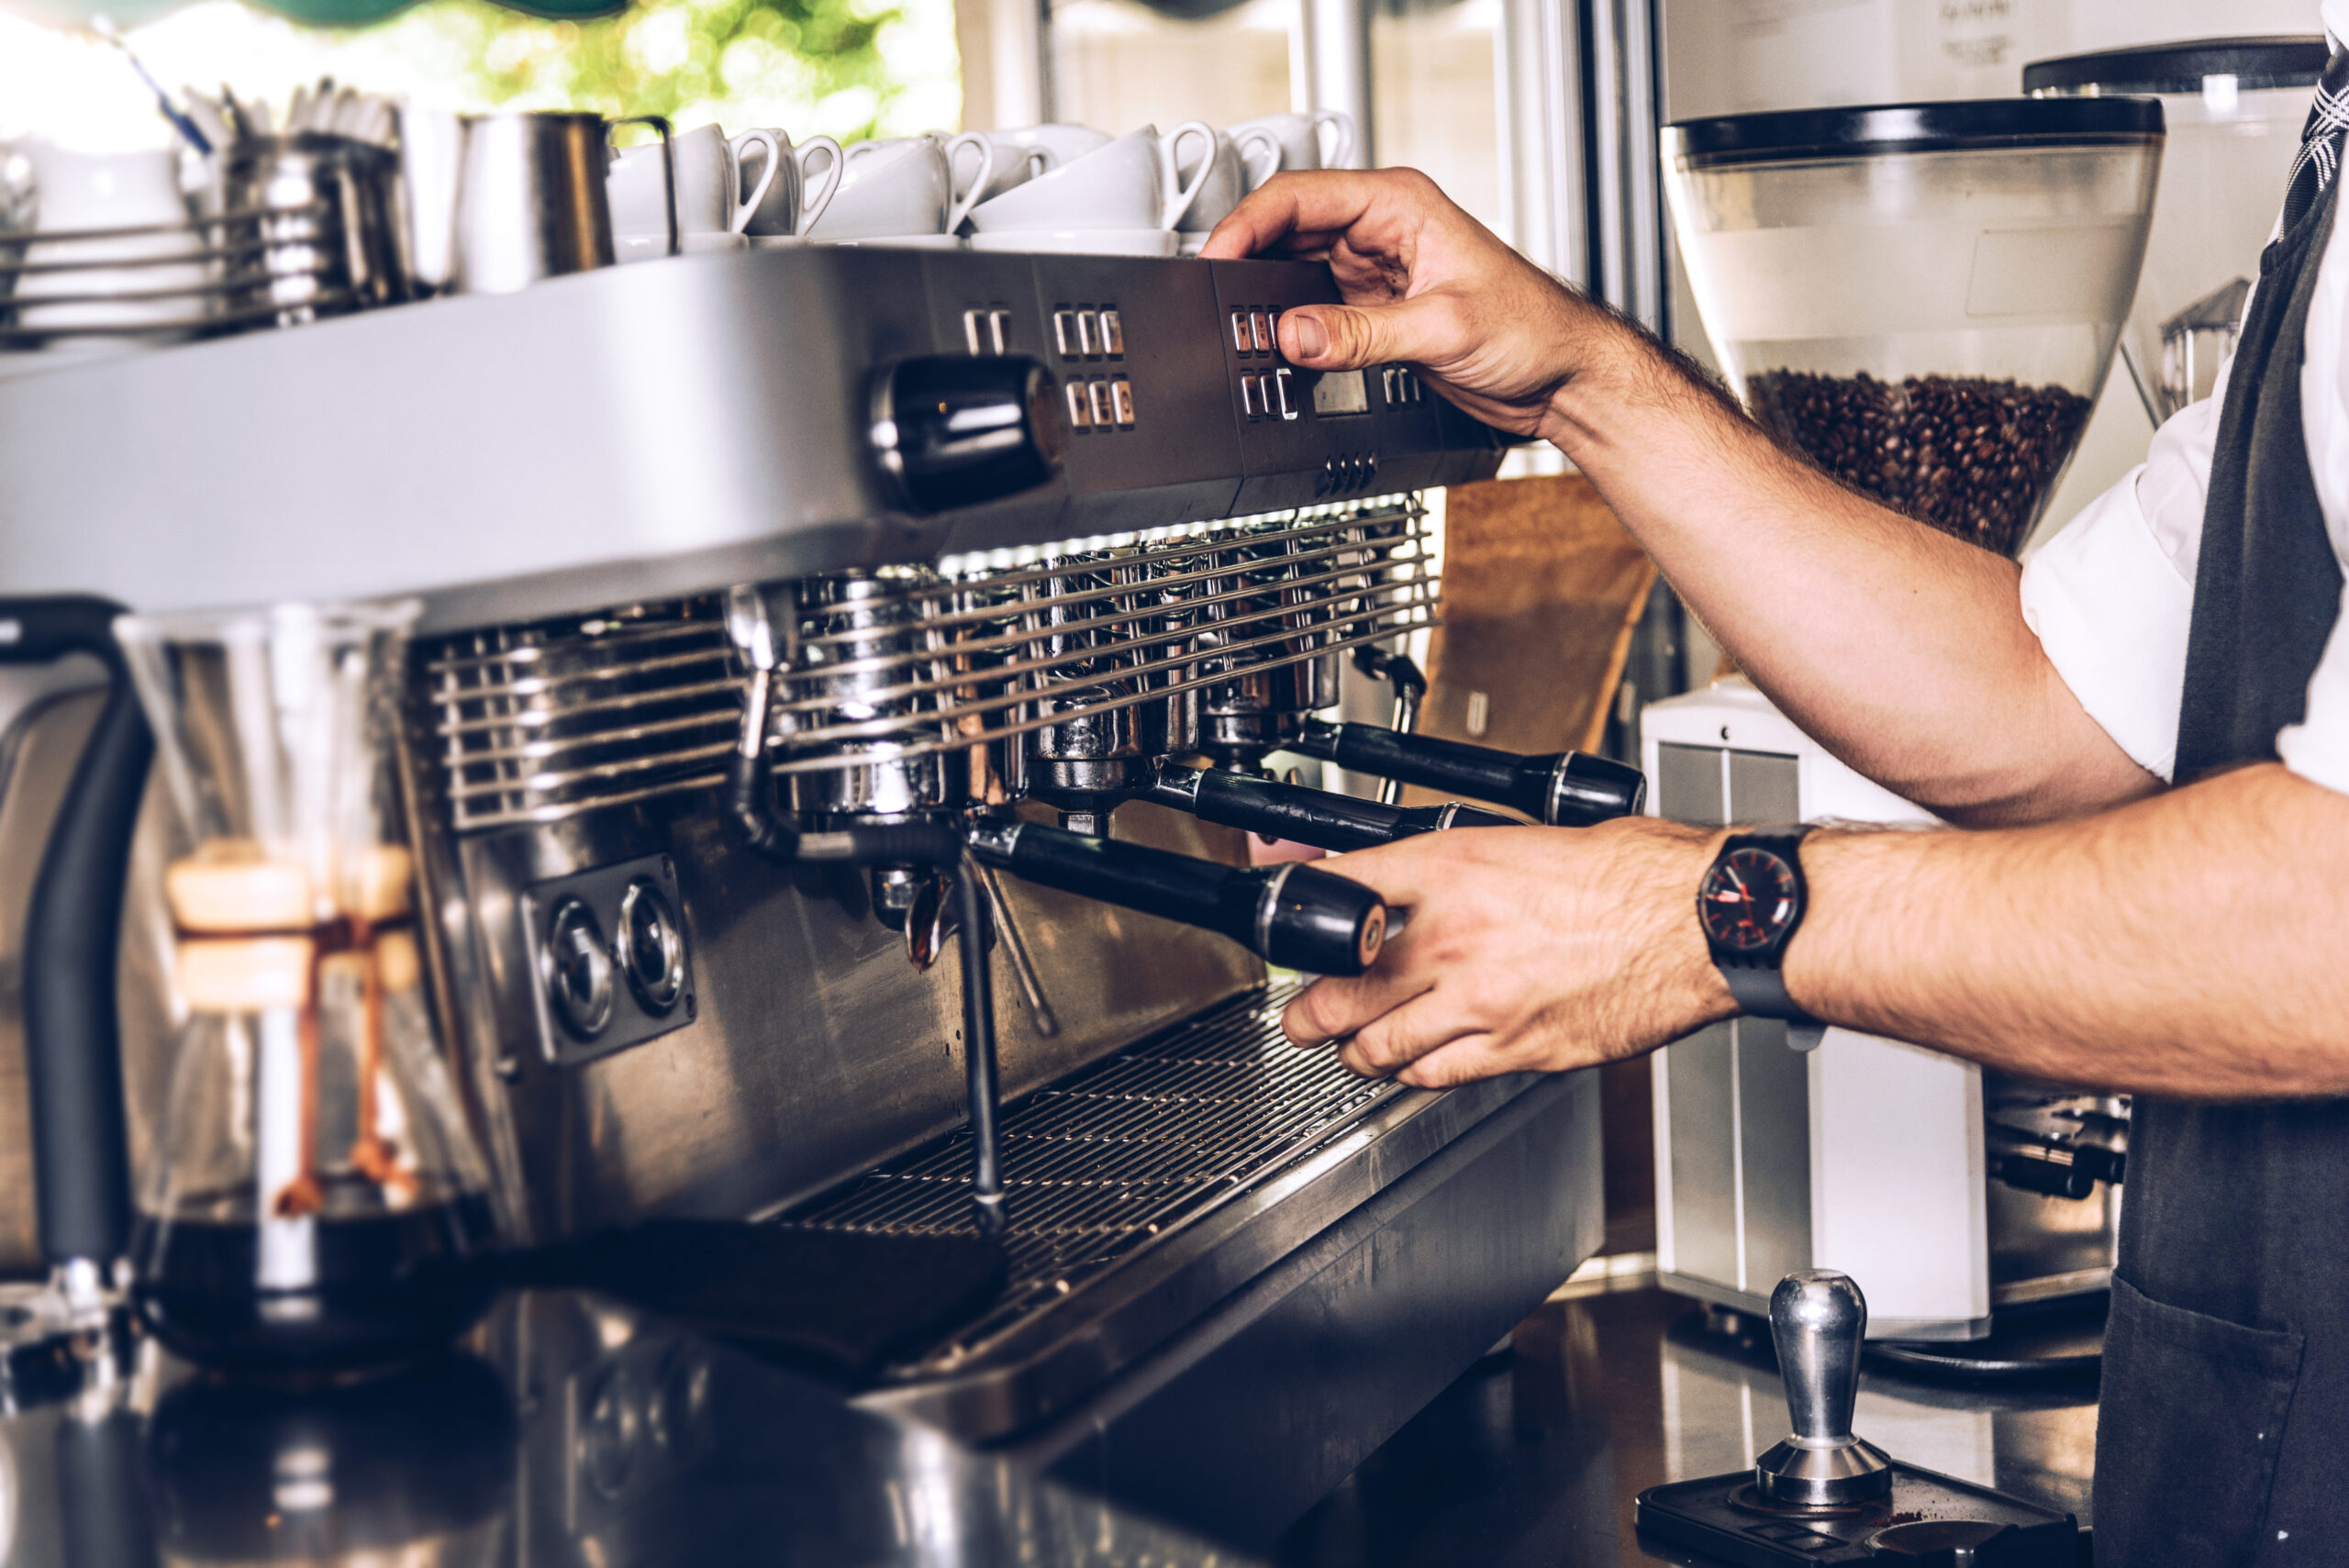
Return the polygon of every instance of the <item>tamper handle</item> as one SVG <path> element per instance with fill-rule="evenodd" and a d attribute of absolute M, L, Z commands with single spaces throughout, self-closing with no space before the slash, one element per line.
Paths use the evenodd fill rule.
<path fill-rule="evenodd" d="M 1851 1440 L 1866 1312 L 1865 1298 L 1852 1279 L 1837 1272 L 1814 1270 L 1793 1273 L 1782 1279 L 1771 1296 L 1770 1319 L 1794 1436 L 1808 1442 L 1836 1445 Z"/>

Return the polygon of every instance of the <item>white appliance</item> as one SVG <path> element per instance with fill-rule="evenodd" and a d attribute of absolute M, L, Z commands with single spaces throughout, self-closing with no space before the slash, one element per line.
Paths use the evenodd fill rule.
<path fill-rule="evenodd" d="M 2095 1291 L 2107 1285 L 2120 1199 L 2111 1182 L 2095 1180 L 2084 1197 L 2061 1196 L 2032 1189 L 2083 1183 L 2072 1163 L 2100 1164 L 2110 1151 L 2114 1105 L 2051 1086 L 2022 1082 L 1912 1044 L 1832 1028 L 1809 1052 L 1792 1049 L 1783 1022 L 1744 1018 L 1708 1027 L 1653 1056 L 1658 1268 L 1664 1285 L 1718 1306 L 1765 1315 L 1770 1291 L 1786 1273 L 1816 1266 L 1848 1273 L 1867 1294 L 1871 1339 L 1960 1341 L 1987 1336 L 1996 1308 Z M 1652 812 L 1698 825 L 1846 821 L 1927 826 L 1935 818 L 1838 762 L 1741 677 L 1645 707 L 1641 737 Z"/>

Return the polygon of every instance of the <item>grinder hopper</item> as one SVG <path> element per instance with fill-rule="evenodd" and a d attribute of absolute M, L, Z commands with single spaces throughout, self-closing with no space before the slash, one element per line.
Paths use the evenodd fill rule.
<path fill-rule="evenodd" d="M 2165 132 L 2158 101 L 2121 99 L 1984 101 L 1782 112 L 1682 122 L 1664 130 L 1664 180 L 1680 249 L 1711 345 L 1733 388 L 1767 429 L 1841 480 L 1890 506 L 2004 554 L 2023 545 L 2076 445 L 2110 366 L 2143 262 Z"/>

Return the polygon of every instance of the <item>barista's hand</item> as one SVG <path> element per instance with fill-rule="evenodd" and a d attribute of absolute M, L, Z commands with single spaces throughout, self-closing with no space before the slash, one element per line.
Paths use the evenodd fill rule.
<path fill-rule="evenodd" d="M 1291 1040 L 1305 1047 L 1340 1041 L 1345 1065 L 1368 1076 L 1395 1076 L 1412 1086 L 1440 1087 L 1514 1071 L 1568 1069 L 1638 1054 L 1736 1011 L 1696 922 L 1696 894 L 1720 835 L 1642 817 L 1588 828 L 1464 828 L 1422 835 L 1324 862 L 1326 868 L 1375 886 L 1393 906 L 1408 908 L 1408 925 L 1363 977 L 1320 980 L 1290 1004 L 1282 1022 Z"/>
<path fill-rule="evenodd" d="M 1446 396 L 1477 418 L 1514 433 L 1554 439 L 1562 432 L 1550 401 L 1571 378 L 1638 360 L 1642 346 L 1626 324 L 1537 270 L 1446 197 L 1431 179 L 1414 170 L 1283 173 L 1268 181 L 1217 225 L 1201 252 L 1207 258 L 1239 259 L 1267 251 L 1328 258 L 1347 305 L 1293 307 L 1279 317 L 1280 348 L 1290 362 L 1314 370 L 1339 370 L 1400 362 L 1416 367 Z"/>

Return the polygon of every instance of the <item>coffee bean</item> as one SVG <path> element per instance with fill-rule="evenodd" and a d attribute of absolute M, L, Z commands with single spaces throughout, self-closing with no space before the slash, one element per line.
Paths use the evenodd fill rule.
<path fill-rule="evenodd" d="M 2012 554 L 2025 541 L 2054 482 L 2083 431 L 2092 406 L 2088 400 L 2059 386 L 2028 387 L 2015 381 L 1923 376 L 1891 384 L 1864 373 L 1846 378 L 1788 370 L 1752 374 L 1746 383 L 1750 406 L 1765 428 L 1846 484 L 1895 509 L 1998 553 Z"/>

